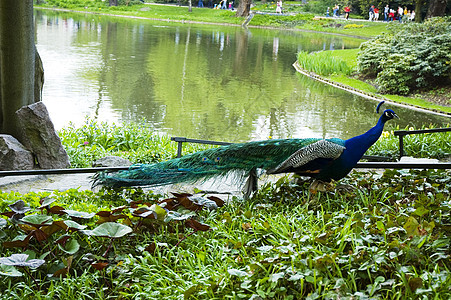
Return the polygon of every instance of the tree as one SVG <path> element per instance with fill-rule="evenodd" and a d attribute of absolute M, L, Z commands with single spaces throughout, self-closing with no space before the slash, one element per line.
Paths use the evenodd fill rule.
<path fill-rule="evenodd" d="M 444 16 L 446 11 L 447 5 L 447 0 L 430 0 L 430 2 L 426 18 L 429 18 L 439 16 Z"/>
<path fill-rule="evenodd" d="M 238 8 L 237 7 L 236 17 L 245 17 L 249 16 L 250 12 L 250 8 L 252 1 L 253 0 L 240 0 Z"/>
<path fill-rule="evenodd" d="M 0 132 L 9 134 L 21 140 L 21 134 L 15 112 L 22 107 L 36 102 L 40 100 L 40 92 L 42 88 L 43 78 L 43 73 L 42 64 L 36 50 L 34 40 L 33 13 L 33 0 L 1 0 L 0 3 L 0 107 Z M 35 94 L 35 81 L 37 86 Z"/>

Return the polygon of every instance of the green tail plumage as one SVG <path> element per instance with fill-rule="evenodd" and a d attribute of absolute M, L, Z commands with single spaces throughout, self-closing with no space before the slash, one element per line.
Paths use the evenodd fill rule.
<path fill-rule="evenodd" d="M 289 139 L 271 140 L 234 144 L 229 145 L 198 152 L 160 163 L 135 165 L 126 170 L 113 173 L 97 173 L 94 179 L 94 185 L 100 185 L 112 187 L 141 186 L 155 186 L 179 183 L 182 182 L 194 182 L 200 180 L 205 180 L 217 176 L 225 175 L 231 171 L 241 171 L 247 174 L 258 168 L 268 170 L 275 168 L 297 150 L 321 139 L 310 138 L 308 139 Z"/>

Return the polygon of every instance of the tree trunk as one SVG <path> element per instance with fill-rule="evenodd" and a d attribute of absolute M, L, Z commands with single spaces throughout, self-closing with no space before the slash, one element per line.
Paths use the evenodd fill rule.
<path fill-rule="evenodd" d="M 423 0 L 415 0 L 415 17 L 414 21 L 417 22 L 421 22 L 422 20 L 421 15 L 422 3 L 423 5 Z"/>
<path fill-rule="evenodd" d="M 192 12 L 192 0 L 189 0 L 188 3 L 188 8 L 189 6 L 188 12 Z"/>
<path fill-rule="evenodd" d="M 35 79 L 35 63 L 36 51 L 34 41 L 33 14 L 33 0 L 0 0 L 0 7 L 0 99 L 1 103 L 0 112 L 1 119 L 0 128 L 0 132 L 9 134 L 21 140 L 21 133 L 19 129 L 18 120 L 15 112 L 23 106 L 35 103 L 35 91 L 34 87 Z"/>
<path fill-rule="evenodd" d="M 249 16 L 250 12 L 250 8 L 252 1 L 253 0 L 240 0 L 238 8 L 237 7 L 236 17 L 245 17 Z"/>
<path fill-rule="evenodd" d="M 447 0 L 431 0 L 429 6 L 428 11 L 426 17 L 427 18 L 435 17 L 440 16 L 444 16 L 447 6 Z"/>

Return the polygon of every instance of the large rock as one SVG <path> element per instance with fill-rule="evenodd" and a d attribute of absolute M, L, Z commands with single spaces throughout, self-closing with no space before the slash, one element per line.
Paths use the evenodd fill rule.
<path fill-rule="evenodd" d="M 18 116 L 25 140 L 22 141 L 24 144 L 36 157 L 39 167 L 43 169 L 60 169 L 70 167 L 70 163 L 68 155 L 62 145 L 61 141 L 54 128 L 53 124 L 50 119 L 48 112 L 43 102 L 38 102 L 33 104 L 23 107 L 16 112 Z"/>
<path fill-rule="evenodd" d="M 34 165 L 34 159 L 33 154 L 29 151 L 15 138 L 9 135 L 0 134 L 0 170 L 26 170 L 33 169 Z"/>

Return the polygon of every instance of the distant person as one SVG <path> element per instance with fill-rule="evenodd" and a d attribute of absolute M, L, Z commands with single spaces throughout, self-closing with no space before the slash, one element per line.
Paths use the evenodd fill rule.
<path fill-rule="evenodd" d="M 379 18 L 379 10 L 376 6 L 374 9 L 374 21 L 377 21 Z"/>
<path fill-rule="evenodd" d="M 386 5 L 384 9 L 384 21 L 387 22 L 388 22 L 388 17 L 390 16 L 388 16 L 390 11 L 389 6 L 390 5 Z"/>
<path fill-rule="evenodd" d="M 227 9 L 227 0 L 223 0 L 222 3 L 221 9 Z"/>
<path fill-rule="evenodd" d="M 410 21 L 414 21 L 415 19 L 415 12 L 413 9 L 410 16 Z"/>
<path fill-rule="evenodd" d="M 394 20 L 395 16 L 395 11 L 392 9 L 391 8 L 389 15 L 389 20 L 390 22 Z"/>
<path fill-rule="evenodd" d="M 401 23 L 402 22 L 402 18 L 404 11 L 401 6 L 399 6 L 397 12 L 398 21 Z"/>
<path fill-rule="evenodd" d="M 349 15 L 351 10 L 349 6 L 346 6 L 344 9 L 345 15 L 345 19 L 347 20 L 349 19 Z"/>
<path fill-rule="evenodd" d="M 327 7 L 326 16 L 326 17 L 330 17 L 330 7 Z"/>
<path fill-rule="evenodd" d="M 336 4 L 333 9 L 333 17 L 337 17 L 338 15 L 338 5 Z"/>
<path fill-rule="evenodd" d="M 276 13 L 282 13 L 282 0 L 278 0 L 276 6 Z"/>
<path fill-rule="evenodd" d="M 369 21 L 373 21 L 374 17 L 374 5 L 372 5 L 369 10 Z"/>
<path fill-rule="evenodd" d="M 203 2 L 203 0 L 199 0 L 198 2 L 198 6 L 199 8 L 203 8 L 204 7 Z"/>

